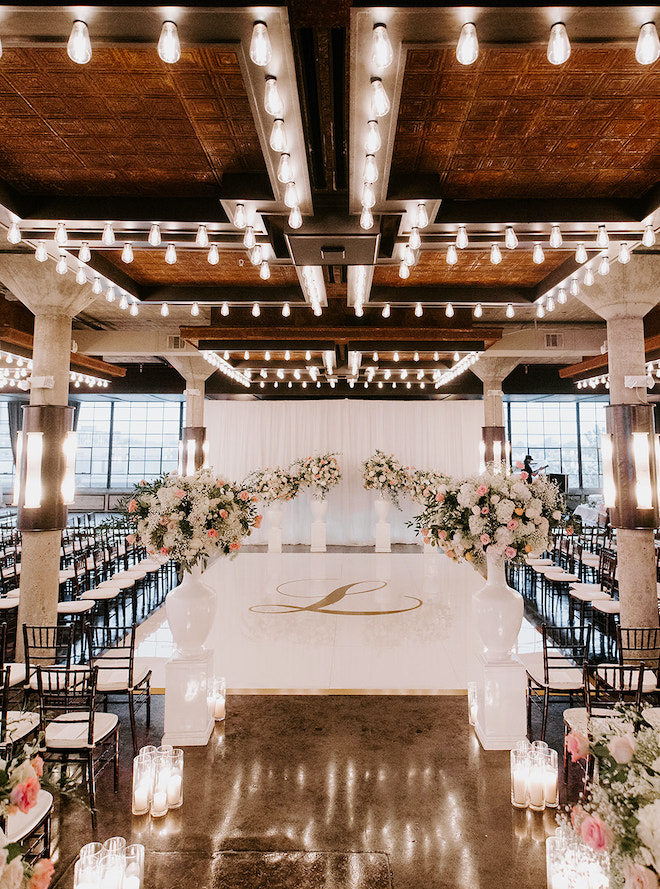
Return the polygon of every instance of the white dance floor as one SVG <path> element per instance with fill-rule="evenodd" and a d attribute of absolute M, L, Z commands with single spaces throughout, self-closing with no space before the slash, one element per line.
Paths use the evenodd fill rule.
<path fill-rule="evenodd" d="M 214 650 L 216 676 L 225 676 L 228 689 L 236 693 L 441 693 L 464 692 L 471 674 L 476 643 L 470 621 L 472 593 L 483 585 L 483 579 L 467 565 L 456 565 L 439 553 L 423 554 L 333 553 L 319 554 L 299 553 L 242 553 L 235 561 L 220 560 L 203 575 L 218 594 L 218 609 L 205 646 Z M 164 607 L 138 628 L 136 663 L 148 663 L 153 670 L 152 687 L 161 690 L 165 684 L 165 664 L 174 649 Z M 521 652 L 536 649 L 539 637 L 528 625 L 524 625 L 519 647 Z"/>

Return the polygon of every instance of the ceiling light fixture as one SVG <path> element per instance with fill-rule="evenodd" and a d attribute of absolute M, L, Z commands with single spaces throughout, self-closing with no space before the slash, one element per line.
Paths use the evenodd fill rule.
<path fill-rule="evenodd" d="M 606 226 L 602 223 L 598 228 L 596 243 L 599 248 L 604 249 L 608 247 L 609 243 L 609 237 Z"/>
<path fill-rule="evenodd" d="M 199 303 L 195 302 L 192 304 L 191 311 L 191 316 L 197 317 L 200 313 L 200 309 L 198 304 Z"/>
<path fill-rule="evenodd" d="M 91 258 L 91 253 L 88 242 L 84 241 L 86 242 L 82 242 L 79 252 L 78 257 L 81 262 L 88 263 Z"/>
<path fill-rule="evenodd" d="M 372 184 L 366 182 L 363 184 L 362 199 L 362 206 L 370 209 L 374 206 L 376 201 L 375 197 L 375 193 Z"/>
<path fill-rule="evenodd" d="M 482 305 L 479 303 L 475 306 L 474 311 L 474 317 L 477 318 L 481 318 L 483 314 L 483 310 Z"/>
<path fill-rule="evenodd" d="M 290 209 L 299 206 L 299 202 L 295 182 L 291 181 L 285 185 L 284 204 Z"/>
<path fill-rule="evenodd" d="M 311 359 L 311 354 L 309 350 L 307 350 L 305 354 L 305 359 L 306 361 L 310 361 Z M 310 369 L 310 376 L 311 374 L 311 370 L 315 370 L 313 369 L 314 368 Z"/>
<path fill-rule="evenodd" d="M 460 360 L 460 356 L 458 352 L 459 351 L 455 351 L 453 356 L 453 360 L 455 364 L 456 363 Z"/>
<path fill-rule="evenodd" d="M 567 301 L 567 296 L 566 291 L 564 287 L 559 287 L 557 295 L 557 303 L 561 305 L 565 305 Z"/>
<path fill-rule="evenodd" d="M 273 122 L 269 142 L 271 149 L 278 153 L 287 152 L 287 141 L 286 132 L 284 126 L 284 121 L 280 118 L 276 118 Z"/>
<path fill-rule="evenodd" d="M 230 355 L 229 353 L 226 349 L 223 356 L 224 361 L 228 361 L 230 357 Z"/>
<path fill-rule="evenodd" d="M 295 206 L 290 209 L 288 220 L 288 224 L 290 228 L 297 229 L 302 226 L 302 215 L 299 206 Z"/>
<path fill-rule="evenodd" d="M 512 226 L 507 226 L 505 229 L 505 244 L 506 248 L 511 250 L 515 249 L 518 245 L 519 241 L 515 231 Z"/>
<path fill-rule="evenodd" d="M 598 274 L 602 276 L 607 276 L 610 271 L 610 266 L 609 259 L 607 255 L 606 255 L 601 258 L 598 268 Z"/>
<path fill-rule="evenodd" d="M 539 303 L 537 307 L 536 316 L 540 319 L 544 317 L 545 315 L 545 310 L 543 304 Z"/>
<path fill-rule="evenodd" d="M 251 250 L 255 246 L 256 242 L 254 231 L 252 226 L 247 226 L 244 234 L 243 241 L 243 245 L 247 248 L 245 249 Z"/>
<path fill-rule="evenodd" d="M 227 302 L 223 302 L 221 308 L 221 314 L 223 317 L 227 317 L 229 315 L 230 311 L 229 306 Z"/>
<path fill-rule="evenodd" d="M 570 284 L 569 290 L 570 296 L 578 296 L 579 292 L 579 283 L 577 278 L 573 277 Z"/>
<path fill-rule="evenodd" d="M 365 159 L 364 174 L 364 181 L 372 184 L 378 180 L 378 168 L 374 154 L 367 154 Z"/>
<path fill-rule="evenodd" d="M 578 243 L 575 254 L 575 261 L 581 264 L 583 264 L 588 261 L 588 255 L 584 243 Z"/>
<path fill-rule="evenodd" d="M 278 89 L 276 76 L 267 76 L 265 79 L 265 90 L 264 107 L 267 113 L 276 118 L 282 119 L 284 111 L 284 105 Z"/>
<path fill-rule="evenodd" d="M 547 51 L 547 57 L 549 62 L 554 65 L 560 65 L 565 63 L 571 55 L 571 47 L 567 32 L 564 23 L 559 22 L 552 25 Z"/>
<path fill-rule="evenodd" d="M 421 303 L 417 302 L 416 304 L 414 313 L 416 317 L 421 317 L 423 314 L 423 308 Z"/>
<path fill-rule="evenodd" d="M 466 23 L 462 26 L 456 50 L 456 57 L 458 62 L 463 65 L 471 65 L 477 60 L 479 52 L 479 48 L 476 28 L 474 23 Z"/>
<path fill-rule="evenodd" d="M 107 222 L 104 226 L 101 241 L 104 246 L 111 246 L 115 244 L 115 237 L 113 225 L 111 222 Z"/>
<path fill-rule="evenodd" d="M 502 260 L 502 256 L 500 248 L 498 244 L 494 243 L 491 245 L 490 256 L 490 262 L 495 265 L 501 264 Z"/>
<path fill-rule="evenodd" d="M 434 354 L 433 358 L 434 362 L 438 362 L 439 360 L 439 355 L 438 351 L 435 351 Z"/>
<path fill-rule="evenodd" d="M 120 310 L 126 310 L 128 307 L 128 299 L 126 293 L 122 293 L 119 303 Z M 114 294 L 113 299 L 114 301 Z M 114 288 L 113 291 L 114 293 Z"/>
<path fill-rule="evenodd" d="M 271 275 L 270 268 L 268 262 L 263 259 L 260 266 L 260 272 L 259 272 L 261 280 L 268 280 Z"/>
<path fill-rule="evenodd" d="M 222 358 L 216 353 L 210 350 L 202 352 L 202 357 L 209 363 L 222 373 L 234 381 L 239 383 L 247 388 L 250 386 L 250 381 L 247 375 L 234 368 L 227 360 Z"/>
<path fill-rule="evenodd" d="M 55 242 L 60 246 L 62 246 L 66 244 L 68 240 L 68 236 L 65 224 L 64 222 L 58 222 L 55 233 L 54 238 Z"/>
<path fill-rule="evenodd" d="M 132 302 L 130 306 L 130 315 L 134 317 L 138 315 L 139 311 L 137 302 Z"/>
<path fill-rule="evenodd" d="M 102 289 L 101 280 L 99 276 L 95 276 L 92 286 L 92 292 L 97 295 L 99 295 L 102 293 Z"/>
<path fill-rule="evenodd" d="M 589 286 L 593 285 L 594 281 L 594 274 L 592 268 L 588 267 L 585 272 L 585 276 L 584 277 L 583 282 L 585 286 Z"/>
<path fill-rule="evenodd" d="M 458 256 L 457 252 L 456 245 L 450 243 L 447 248 L 446 259 L 446 263 L 451 266 L 455 265 L 458 261 Z"/>
<path fill-rule="evenodd" d="M 290 351 L 287 349 L 285 352 L 284 359 L 285 361 L 289 361 L 291 356 L 290 355 Z"/>
<path fill-rule="evenodd" d="M 285 184 L 294 179 L 293 170 L 291 163 L 290 153 L 282 153 L 278 162 L 277 175 L 278 180 L 284 184 Z"/>
<path fill-rule="evenodd" d="M 460 249 L 466 249 L 469 243 L 469 240 L 467 230 L 465 225 L 459 225 L 456 236 L 456 247 Z"/>
<path fill-rule="evenodd" d="M 421 202 L 417 204 L 416 219 L 416 227 L 420 229 L 426 228 L 429 223 L 429 219 L 425 203 Z"/>
<path fill-rule="evenodd" d="M 285 317 L 289 317 L 291 313 L 290 306 L 288 302 L 285 302 L 282 308 L 282 316 Z"/>
<path fill-rule="evenodd" d="M 247 223 L 247 215 L 245 209 L 244 203 L 237 203 L 234 215 L 234 226 L 241 229 L 245 228 Z"/>
<path fill-rule="evenodd" d="M 553 312 L 555 308 L 555 301 L 553 297 L 552 296 L 548 296 L 546 300 L 546 308 L 548 312 Z"/>
<path fill-rule="evenodd" d="M 172 265 L 177 262 L 177 257 L 176 248 L 174 243 L 170 242 L 167 246 L 165 254 L 165 263 Z"/>
<path fill-rule="evenodd" d="M 538 241 L 534 246 L 533 251 L 533 256 L 532 256 L 534 264 L 542 264 L 545 258 L 543 249 L 541 245 Z"/>
<path fill-rule="evenodd" d="M 414 361 L 417 362 L 419 361 L 419 355 L 418 351 L 415 351 L 413 358 Z"/>
<path fill-rule="evenodd" d="M 252 307 L 252 312 L 251 312 L 253 317 L 259 317 L 261 313 L 259 303 L 255 302 Z"/>
<path fill-rule="evenodd" d="M 179 61 L 181 54 L 180 42 L 177 27 L 175 23 L 171 21 L 165 21 L 162 26 L 158 44 L 158 54 L 162 61 L 169 64 L 174 64 Z"/>
<path fill-rule="evenodd" d="M 652 224 L 647 224 L 644 229 L 642 240 L 643 246 L 650 247 L 654 245 L 656 240 L 655 232 Z"/>
<path fill-rule="evenodd" d="M 256 66 L 264 67 L 268 65 L 272 56 L 272 49 L 267 27 L 264 22 L 256 21 L 253 26 L 249 54 L 251 59 Z"/>
<path fill-rule="evenodd" d="M 513 304 L 509 303 L 507 306 L 506 311 L 506 317 L 510 319 L 514 317 L 515 316 L 515 312 Z"/>
<path fill-rule="evenodd" d="M 219 251 L 217 246 L 215 243 L 210 245 L 207 257 L 208 264 L 215 265 L 219 263 Z"/>
<path fill-rule="evenodd" d="M 170 313 L 169 308 L 167 303 L 162 303 L 160 313 L 162 317 L 168 317 Z"/>
<path fill-rule="evenodd" d="M 626 264 L 630 262 L 631 256 L 630 249 L 627 242 L 621 242 L 619 249 L 618 257 L 618 261 L 622 264 Z"/>
<path fill-rule="evenodd" d="M 86 64 L 91 60 L 92 54 L 91 42 L 87 25 L 84 21 L 76 20 L 73 24 L 67 45 L 67 53 L 70 59 L 74 62 L 81 65 Z"/>
<path fill-rule="evenodd" d="M 115 287 L 111 282 L 108 286 L 105 296 L 107 302 L 112 303 L 115 301 L 116 297 L 115 291 Z M 128 304 L 127 299 L 125 294 L 122 294 L 122 297 L 120 301 L 120 308 L 125 309 Z"/>
<path fill-rule="evenodd" d="M 371 91 L 372 112 L 375 117 L 379 118 L 387 115 L 390 109 L 390 102 L 382 82 L 381 78 L 371 78 Z"/>
<path fill-rule="evenodd" d="M 260 266 L 263 260 L 263 250 L 261 244 L 255 244 L 251 251 L 249 256 L 251 264 L 255 266 Z"/>
<path fill-rule="evenodd" d="M 374 223 L 374 219 L 371 210 L 367 207 L 363 207 L 360 217 L 360 227 L 364 230 L 368 230 L 372 228 Z"/>
<path fill-rule="evenodd" d="M 404 248 L 403 257 L 403 261 L 410 267 L 416 265 L 416 258 L 415 253 L 410 244 L 406 244 Z"/>
<path fill-rule="evenodd" d="M 399 362 L 400 358 L 398 351 L 395 351 L 393 355 L 393 361 L 395 362 Z"/>
<path fill-rule="evenodd" d="M 409 278 L 410 274 L 410 267 L 406 264 L 405 260 L 401 260 L 399 267 L 399 277 L 403 279 Z"/>
<path fill-rule="evenodd" d="M 563 240 L 559 224 L 553 224 L 551 227 L 551 232 L 549 242 L 552 248 L 556 249 L 562 246 Z"/>
<path fill-rule="evenodd" d="M 59 275 L 65 275 L 68 269 L 67 260 L 66 254 L 61 253 L 58 258 L 56 265 L 56 270 Z"/>
<path fill-rule="evenodd" d="M 79 263 L 76 275 L 76 280 L 79 285 L 84 285 L 87 281 L 85 266 L 83 263 Z"/>
<path fill-rule="evenodd" d="M 450 318 L 454 317 L 454 309 L 452 304 L 448 302 L 445 309 L 445 313 L 446 317 Z"/>
<path fill-rule="evenodd" d="M 148 240 L 149 244 L 154 247 L 158 247 L 161 243 L 161 235 L 160 228 L 158 224 L 152 224 L 149 231 Z"/>
<path fill-rule="evenodd" d="M 380 69 L 386 69 L 392 64 L 393 58 L 393 49 L 388 34 L 386 25 L 380 23 L 374 24 L 372 40 L 372 52 L 371 59 L 374 66 Z"/>
<path fill-rule="evenodd" d="M 208 247 L 209 243 L 208 232 L 206 226 L 202 224 L 200 224 L 197 230 L 195 242 L 198 247 L 204 248 Z"/>
<path fill-rule="evenodd" d="M 390 303 L 387 303 L 383 308 L 381 313 L 383 318 L 389 318 L 391 313 Z"/>
<path fill-rule="evenodd" d="M 37 246 L 35 250 L 35 257 L 37 261 L 41 262 L 45 262 L 48 258 L 48 254 L 45 245 L 44 241 L 41 240 L 37 242 Z"/>
<path fill-rule="evenodd" d="M 637 62 L 642 65 L 648 65 L 654 63 L 660 56 L 660 42 L 654 22 L 648 22 L 640 28 L 635 54 Z"/>
<path fill-rule="evenodd" d="M 365 142 L 365 151 L 369 154 L 375 154 L 381 147 L 381 138 L 379 130 L 379 125 L 377 120 L 369 120 L 367 124 L 367 136 Z"/>
<path fill-rule="evenodd" d="M 133 252 L 132 243 L 127 241 L 124 245 L 122 251 L 121 258 L 124 263 L 129 263 L 133 262 L 134 256 Z"/>
<path fill-rule="evenodd" d="M 250 359 L 250 354 L 248 350 L 245 350 L 244 353 L 243 358 L 245 361 L 249 361 Z"/>
<path fill-rule="evenodd" d="M 15 220 L 10 225 L 7 234 L 7 241 L 12 244 L 16 245 L 22 240 L 22 236 L 19 225 Z"/>

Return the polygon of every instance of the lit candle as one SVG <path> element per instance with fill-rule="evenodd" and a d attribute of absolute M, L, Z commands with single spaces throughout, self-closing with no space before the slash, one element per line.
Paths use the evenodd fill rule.
<path fill-rule="evenodd" d="M 569 883 L 568 878 L 564 872 L 554 873 L 552 879 L 552 889 L 569 889 Z"/>
<path fill-rule="evenodd" d="M 139 876 L 133 875 L 125 875 L 123 883 L 123 889 L 140 889 L 140 880 Z"/>
<path fill-rule="evenodd" d="M 556 807 L 558 803 L 557 794 L 558 775 L 556 769 L 546 767 L 544 774 L 544 793 L 545 805 L 551 807 Z"/>
<path fill-rule="evenodd" d="M 154 794 L 151 809 L 152 816 L 159 817 L 166 814 L 168 809 L 167 794 L 166 790 L 156 790 Z"/>
<path fill-rule="evenodd" d="M 221 720 L 225 719 L 225 699 L 223 695 L 218 695 L 215 700 L 214 713 L 214 718 L 217 720 Z"/>
<path fill-rule="evenodd" d="M 134 813 L 138 814 L 146 812 L 149 807 L 149 789 L 145 786 L 139 786 L 135 788 L 133 802 L 133 807 Z"/>
<path fill-rule="evenodd" d="M 528 785 L 529 801 L 530 807 L 540 810 L 544 808 L 544 794 L 545 790 L 544 779 L 544 773 L 536 763 L 531 768 Z"/>
<path fill-rule="evenodd" d="M 167 800 L 168 806 L 177 806 L 180 800 L 182 784 L 182 779 L 180 775 L 174 774 L 169 777 L 167 785 Z"/>
<path fill-rule="evenodd" d="M 513 775 L 513 799 L 514 805 L 524 807 L 527 805 L 527 784 L 528 770 L 523 766 L 514 768 Z"/>

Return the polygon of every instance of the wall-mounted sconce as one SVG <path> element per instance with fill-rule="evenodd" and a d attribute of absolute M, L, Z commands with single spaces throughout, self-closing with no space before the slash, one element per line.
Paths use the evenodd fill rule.
<path fill-rule="evenodd" d="M 18 507 L 18 528 L 23 531 L 58 530 L 65 528 L 67 521 L 67 506 L 73 502 L 75 493 L 75 473 L 76 433 L 72 431 L 74 408 L 57 405 L 36 405 L 23 407 L 23 431 L 18 433 L 16 462 L 17 468 L 13 504 Z"/>
<path fill-rule="evenodd" d="M 660 466 L 660 443 L 654 431 L 653 410 L 652 405 L 633 405 L 623 404 L 606 407 L 607 432 L 601 436 L 601 454 L 603 465 L 603 493 L 605 504 L 610 509 L 610 521 L 614 527 L 627 529 L 655 528 L 659 525 L 660 481 L 658 473 Z"/>
<path fill-rule="evenodd" d="M 206 439 L 206 427 L 184 427 L 182 437 L 179 443 L 179 457 L 178 474 L 185 476 L 191 475 L 201 468 L 205 468 L 208 464 L 208 443 Z"/>
<path fill-rule="evenodd" d="M 484 472 L 491 465 L 494 472 L 499 473 L 504 462 L 508 465 L 508 448 L 505 439 L 505 431 L 504 427 L 498 426 L 486 426 L 482 428 L 482 439 L 480 443 L 480 472 Z"/>

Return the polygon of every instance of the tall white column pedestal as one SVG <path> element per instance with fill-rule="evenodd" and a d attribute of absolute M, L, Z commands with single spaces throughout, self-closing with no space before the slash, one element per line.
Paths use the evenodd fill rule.
<path fill-rule="evenodd" d="M 514 655 L 510 662 L 498 663 L 488 663 L 483 654 L 478 654 L 476 659 L 477 705 L 477 718 L 475 730 L 482 747 L 487 750 L 502 750 L 511 749 L 516 742 L 526 737 L 526 671 L 521 661 Z"/>
<path fill-rule="evenodd" d="M 311 524 L 311 539 L 310 552 L 315 553 L 326 553 L 326 523 L 322 521 L 313 521 Z"/>
<path fill-rule="evenodd" d="M 375 553 L 387 553 L 391 552 L 391 544 L 390 523 L 381 521 L 376 523 L 376 540 Z"/>
<path fill-rule="evenodd" d="M 208 742 L 214 727 L 212 692 L 213 692 L 213 651 L 204 649 L 197 655 L 174 655 L 166 664 L 166 678 L 164 732 L 162 743 L 177 746 L 205 746 Z"/>
<path fill-rule="evenodd" d="M 429 543 L 423 543 L 423 552 L 425 556 L 432 556 L 437 554 L 437 548 Z"/>
<path fill-rule="evenodd" d="M 270 527 L 268 535 L 268 553 L 282 553 L 282 532 L 280 527 Z"/>

